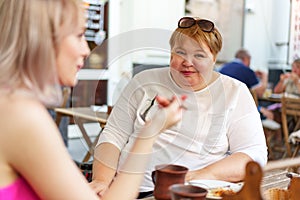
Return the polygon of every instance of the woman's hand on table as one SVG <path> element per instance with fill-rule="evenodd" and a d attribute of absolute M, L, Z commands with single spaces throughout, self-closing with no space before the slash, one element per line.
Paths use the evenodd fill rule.
<path fill-rule="evenodd" d="M 100 197 L 102 197 L 105 192 L 109 187 L 106 183 L 101 181 L 95 180 L 94 180 L 88 184 L 90 185 L 90 186 L 95 193 L 96 191 L 96 194 Z"/>

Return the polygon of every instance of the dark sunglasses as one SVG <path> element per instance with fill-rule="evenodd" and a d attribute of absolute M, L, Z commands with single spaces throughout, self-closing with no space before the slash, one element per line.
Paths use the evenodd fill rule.
<path fill-rule="evenodd" d="M 214 23 L 208 20 L 204 19 L 195 19 L 191 17 L 182 17 L 178 22 L 178 27 L 181 28 L 189 28 L 193 26 L 197 23 L 201 30 L 205 32 L 209 32 L 213 31 L 214 27 Z"/>

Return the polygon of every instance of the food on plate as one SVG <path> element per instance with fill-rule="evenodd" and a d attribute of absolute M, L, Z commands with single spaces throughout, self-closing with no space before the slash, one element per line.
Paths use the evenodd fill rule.
<path fill-rule="evenodd" d="M 243 185 L 243 182 L 237 183 L 233 183 L 225 181 L 217 180 L 192 180 L 188 182 L 190 184 L 202 187 L 208 190 L 207 199 L 222 199 L 222 195 L 226 194 L 227 195 L 231 195 L 235 194 L 239 191 L 240 191 Z"/>
<path fill-rule="evenodd" d="M 208 190 L 208 192 L 207 196 L 217 197 L 221 197 L 225 194 L 228 195 L 232 195 L 236 193 L 234 190 L 229 187 L 219 187 L 217 188 L 213 188 Z"/>

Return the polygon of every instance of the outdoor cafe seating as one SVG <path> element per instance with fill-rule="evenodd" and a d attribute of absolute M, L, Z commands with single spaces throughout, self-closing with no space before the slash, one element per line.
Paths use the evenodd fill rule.
<path fill-rule="evenodd" d="M 299 141 L 296 137 L 296 143 L 294 144 L 290 142 L 290 136 L 291 132 L 300 129 L 300 99 L 290 98 L 283 96 L 275 101 L 282 103 L 280 110 L 282 119 L 280 128 L 284 137 L 283 136 L 284 159 L 272 160 L 269 161 L 266 167 L 262 168 L 255 162 L 250 162 L 247 166 L 245 170 L 246 173 L 242 189 L 233 195 L 224 195 L 223 200 L 230 199 L 267 199 L 268 193 L 275 188 L 284 191 L 289 195 L 289 199 L 300 199 L 300 194 L 297 189 L 300 188 L 300 177 L 288 177 L 289 172 L 297 172 L 297 167 L 299 167 L 300 157 L 297 156 L 300 145 L 299 145 Z M 87 121 L 92 121 L 99 122 L 102 128 L 104 128 L 109 113 L 103 113 L 94 112 L 90 107 L 82 108 L 76 107 L 74 108 L 55 108 L 55 110 L 59 116 L 67 116 L 74 117 L 77 122 L 82 122 L 82 124 Z M 271 151 L 271 153 L 275 153 L 272 147 L 272 140 L 275 133 L 278 129 L 273 130 L 269 127 L 264 127 L 265 131 L 270 131 L 271 139 L 267 140 L 267 144 Z M 89 148 L 83 161 L 84 164 L 93 154 L 93 150 L 95 143 L 90 143 L 88 139 L 84 139 L 89 143 Z M 144 200 L 154 200 L 154 197 L 149 197 Z M 288 126 L 294 124 L 294 129 L 292 129 Z M 85 134 L 84 128 L 80 130 Z M 254 98 L 258 99 L 254 94 Z M 274 102 L 274 99 L 270 100 Z"/>

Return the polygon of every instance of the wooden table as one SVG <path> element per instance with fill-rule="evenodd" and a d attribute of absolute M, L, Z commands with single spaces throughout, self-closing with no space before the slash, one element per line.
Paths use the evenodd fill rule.
<path fill-rule="evenodd" d="M 278 161 L 270 163 L 270 165 L 268 165 L 262 170 L 257 163 L 252 162 L 251 165 L 247 165 L 246 172 L 246 177 L 244 186 L 242 189 L 244 195 L 251 194 L 249 195 L 256 196 L 252 193 L 256 193 L 257 195 L 256 197 L 260 196 L 265 198 L 264 194 L 267 190 L 271 188 L 275 188 L 286 189 L 289 183 L 290 183 L 290 179 L 286 175 L 288 171 L 285 168 L 299 162 L 300 158 L 292 160 L 290 159 L 283 162 Z M 240 197 L 246 197 L 241 195 L 237 197 L 233 197 L 225 198 L 231 200 L 242 199 L 246 199 Z M 142 199 L 145 200 L 155 200 L 154 196 Z M 259 198 L 253 198 L 251 197 L 247 199 L 261 199 Z M 257 183 L 258 188 L 256 189 L 255 183 Z M 251 187 L 245 187 L 245 185 L 249 186 Z M 262 176 L 262 180 L 260 180 Z"/>
<path fill-rule="evenodd" d="M 286 189 L 290 181 L 290 180 L 286 175 L 287 171 L 285 170 L 276 169 L 264 173 L 264 175 L 261 184 L 261 195 L 264 196 L 264 192 L 271 188 L 279 188 Z M 153 197 L 147 197 L 142 200 L 155 200 L 155 198 Z"/>
<path fill-rule="evenodd" d="M 275 97 L 269 96 L 271 97 L 260 97 L 259 96 L 258 101 L 264 101 L 274 103 L 280 103 L 281 102 L 281 98 L 279 97 Z"/>
<path fill-rule="evenodd" d="M 272 96 L 266 97 L 258 97 L 258 101 L 264 101 L 274 103 L 281 103 L 281 99 L 283 95 L 284 96 L 288 98 L 299 98 L 299 96 L 291 94 L 283 93 L 278 94 L 274 93 L 272 94 L 270 95 Z"/>
<path fill-rule="evenodd" d="M 290 180 L 286 175 L 287 171 L 283 170 L 271 170 L 273 171 L 266 172 L 263 177 L 261 184 L 261 195 L 264 196 L 264 192 L 271 188 L 279 188 L 286 189 L 290 181 Z M 155 200 L 155 198 L 153 197 L 147 197 L 142 200 Z"/>
<path fill-rule="evenodd" d="M 109 115 L 105 112 L 97 112 L 93 111 L 90 107 L 75 107 L 71 108 L 54 108 L 54 111 L 57 113 L 56 122 L 58 125 L 62 116 L 66 116 L 73 117 L 75 123 L 79 128 L 85 141 L 89 148 L 83 160 L 83 162 L 87 162 L 93 154 L 94 150 L 94 148 L 97 142 L 97 138 L 98 138 L 106 123 L 108 116 Z M 101 130 L 94 142 L 92 142 L 86 131 L 83 124 L 87 122 L 97 122 L 100 124 Z"/>

